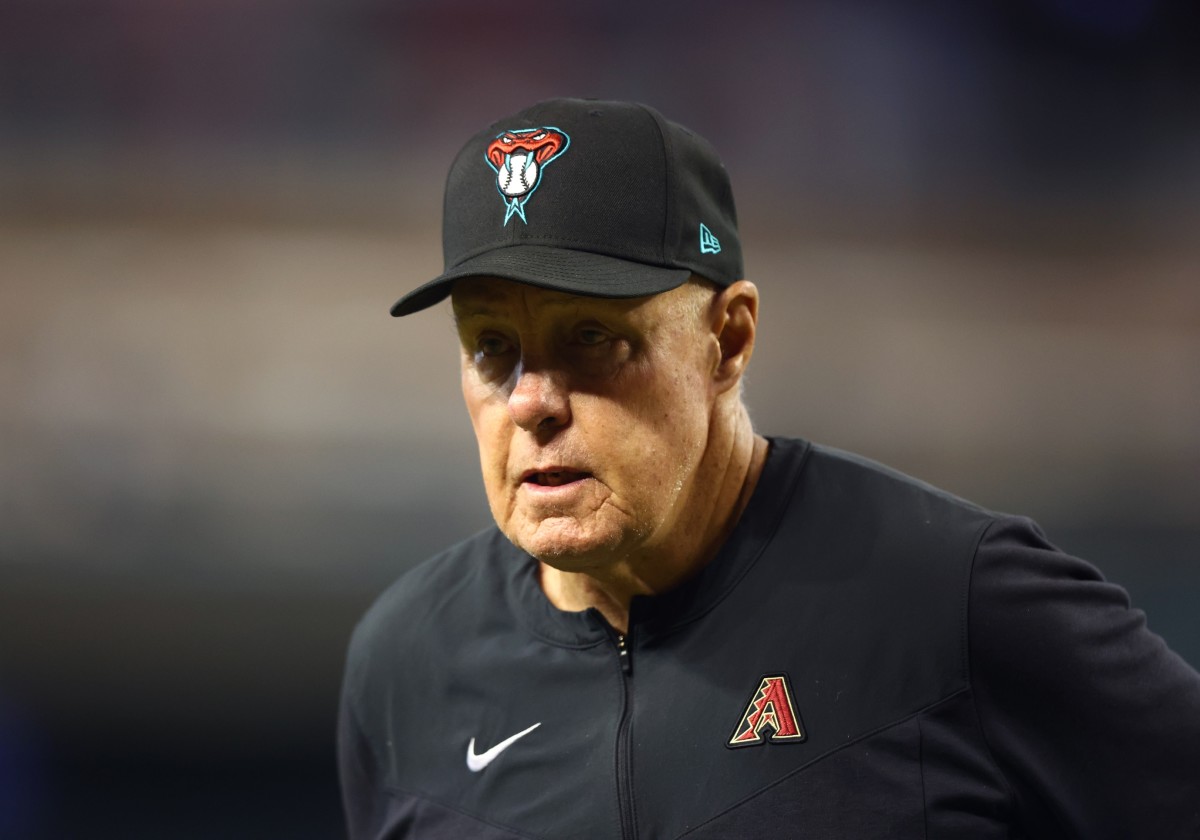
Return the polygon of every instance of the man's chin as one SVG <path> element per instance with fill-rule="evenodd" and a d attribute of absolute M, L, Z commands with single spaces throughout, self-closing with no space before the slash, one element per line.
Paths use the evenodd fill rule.
<path fill-rule="evenodd" d="M 616 558 L 623 541 L 620 533 L 608 533 L 604 530 L 583 528 L 573 521 L 562 523 L 551 520 L 544 520 L 538 523 L 516 528 L 506 534 L 514 544 L 536 559 L 556 569 L 572 572 L 581 572 L 594 568 L 606 566 Z"/>

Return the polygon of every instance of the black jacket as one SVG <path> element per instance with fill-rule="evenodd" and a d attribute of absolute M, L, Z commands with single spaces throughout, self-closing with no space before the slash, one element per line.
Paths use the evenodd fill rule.
<path fill-rule="evenodd" d="M 346 671 L 339 735 L 343 794 L 352 838 L 890 838 L 1200 838 L 1200 677 L 1150 632 L 1122 589 L 1106 582 L 1092 566 L 1055 550 L 1029 520 L 1000 517 L 870 462 L 798 441 L 776 439 L 751 502 L 719 557 L 680 587 L 660 597 L 634 599 L 628 638 L 620 638 L 594 610 L 567 614 L 548 604 L 536 581 L 536 563 L 492 528 L 406 573 L 371 609 L 354 632 Z M 521 732 L 481 770 L 468 768 L 467 754 L 480 755 Z"/>

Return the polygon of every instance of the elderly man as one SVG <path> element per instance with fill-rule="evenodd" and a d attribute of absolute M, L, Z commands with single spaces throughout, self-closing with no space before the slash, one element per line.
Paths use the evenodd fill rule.
<path fill-rule="evenodd" d="M 471 139 L 450 168 L 445 200 L 445 273 L 399 300 L 392 313 L 405 316 L 450 296 L 461 347 L 462 389 L 477 439 L 486 493 L 496 526 L 413 568 L 380 598 L 356 629 L 347 664 L 339 734 L 342 785 L 351 838 L 833 838 L 1200 837 L 1200 677 L 1148 630 L 1123 593 L 1085 563 L 1056 551 L 1030 521 L 994 514 L 863 459 L 801 441 L 756 435 L 739 387 L 755 346 L 759 295 L 743 275 L 735 212 L 726 172 L 706 141 L 648 108 L 628 103 L 555 99 L 498 122 Z"/>

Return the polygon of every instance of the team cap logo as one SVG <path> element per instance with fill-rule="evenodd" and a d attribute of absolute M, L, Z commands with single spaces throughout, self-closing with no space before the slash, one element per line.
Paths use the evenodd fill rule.
<path fill-rule="evenodd" d="M 526 224 L 525 205 L 540 183 L 544 168 L 567 150 L 571 139 L 566 133 L 556 128 L 548 127 L 506 131 L 496 136 L 487 146 L 484 158 L 497 175 L 497 187 L 506 205 L 504 224 L 515 214 Z"/>

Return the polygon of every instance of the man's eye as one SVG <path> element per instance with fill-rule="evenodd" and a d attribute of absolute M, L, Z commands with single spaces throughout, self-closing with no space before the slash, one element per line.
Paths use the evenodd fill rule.
<path fill-rule="evenodd" d="M 476 344 L 477 352 L 486 357 L 494 357 L 502 355 L 509 351 L 511 344 L 507 339 L 497 336 L 484 336 L 479 338 Z"/>
<path fill-rule="evenodd" d="M 595 346 L 603 343 L 608 340 L 609 336 L 605 331 L 593 328 L 583 328 L 578 331 L 577 338 L 580 344 L 587 346 Z"/>

